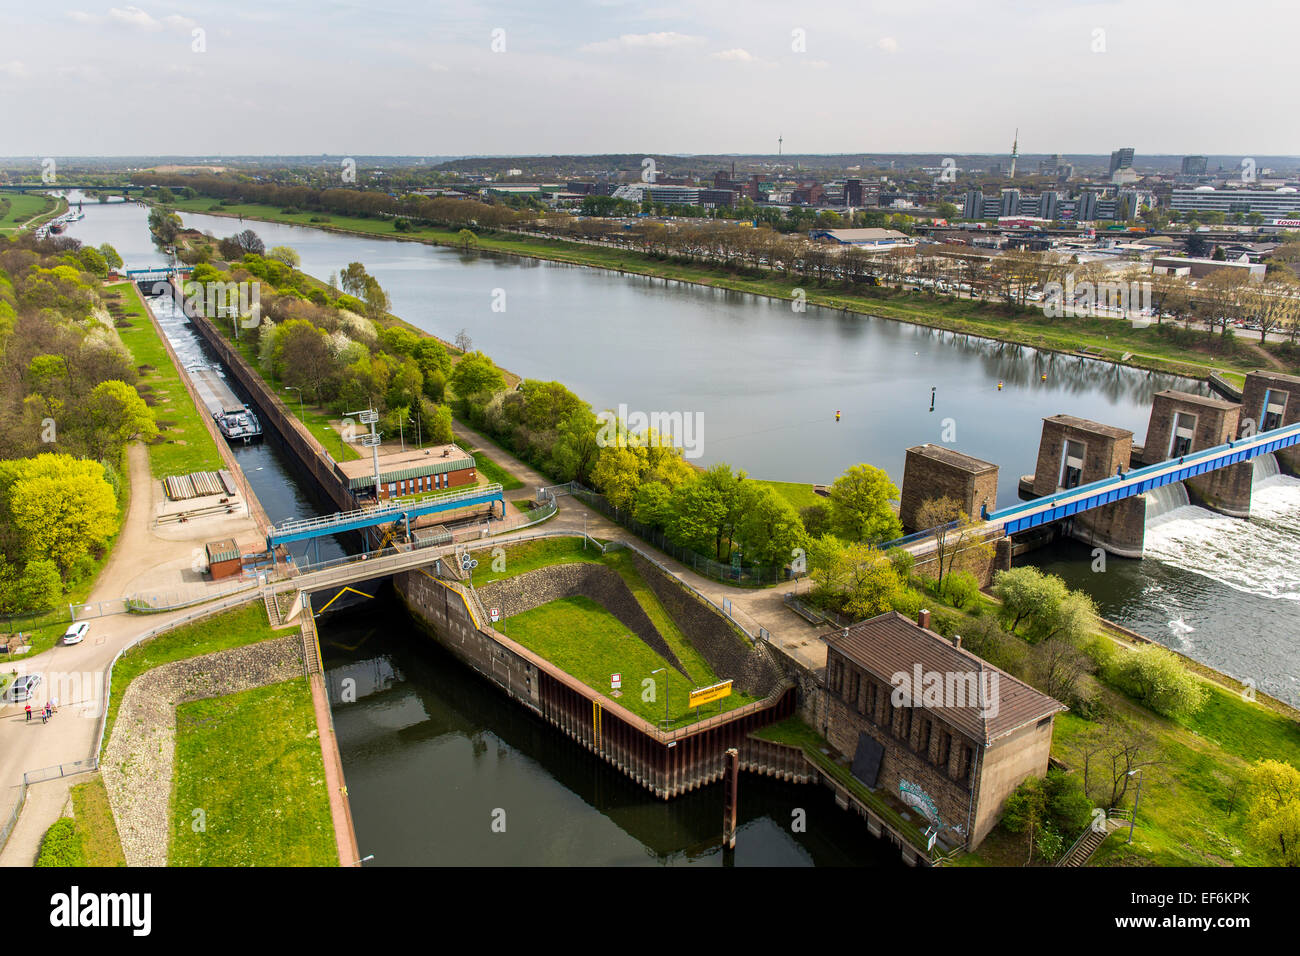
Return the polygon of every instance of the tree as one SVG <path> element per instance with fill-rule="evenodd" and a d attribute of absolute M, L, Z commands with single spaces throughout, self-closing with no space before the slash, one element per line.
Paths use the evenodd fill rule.
<path fill-rule="evenodd" d="M 741 512 L 737 528 L 737 536 L 744 554 L 750 561 L 757 564 L 782 566 L 793 559 L 793 550 L 804 545 L 806 536 L 798 514 L 792 506 L 769 486 L 746 481 L 742 486 Z"/>
<path fill-rule="evenodd" d="M 122 257 L 110 243 L 103 243 L 98 247 L 100 252 L 109 268 L 115 270 L 121 267 L 124 263 Z"/>
<path fill-rule="evenodd" d="M 44 454 L 31 458 L 0 462 L 0 525 L 7 525 L 12 535 L 10 559 L 25 562 L 52 559 L 64 577 L 81 556 L 101 550 L 118 528 L 118 508 L 113 490 L 100 463 L 63 454 Z"/>
<path fill-rule="evenodd" d="M 1002 605 L 1004 620 L 1008 621 L 1008 629 L 1014 634 L 1021 623 L 1027 621 L 1033 626 L 1044 620 L 1051 620 L 1068 591 L 1064 581 L 1056 575 L 1045 575 L 1032 565 L 1009 569 L 995 574 L 992 591 Z"/>
<path fill-rule="evenodd" d="M 11 564 L 0 557 L 0 615 L 27 614 L 46 612 L 54 607 L 62 593 L 62 581 L 57 565 L 51 560 L 31 560 L 23 567 Z"/>
<path fill-rule="evenodd" d="M 109 269 L 107 262 L 98 250 L 90 246 L 83 246 L 77 253 L 78 258 L 86 270 L 99 278 L 103 278 L 107 276 Z"/>
<path fill-rule="evenodd" d="M 462 353 L 468 353 L 472 348 L 472 340 L 465 328 L 463 328 L 458 331 L 454 341 L 455 348 Z"/>
<path fill-rule="evenodd" d="M 457 397 L 467 400 L 485 394 L 494 394 L 506 388 L 504 376 L 489 357 L 480 351 L 464 355 L 454 367 L 450 379 L 450 384 Z"/>
<path fill-rule="evenodd" d="M 917 512 L 917 524 L 924 529 L 932 529 L 932 535 L 935 545 L 938 574 L 937 583 L 940 595 L 945 593 L 945 575 L 950 574 L 958 554 L 971 550 L 974 558 L 985 559 L 992 554 L 993 548 L 987 541 L 979 540 L 983 523 L 971 517 L 957 500 L 946 497 L 923 501 Z"/>
<path fill-rule="evenodd" d="M 270 258 L 276 260 L 293 269 L 299 268 L 301 264 L 301 257 L 293 248 L 286 245 L 280 245 L 272 248 L 267 255 Z"/>
<path fill-rule="evenodd" d="M 591 480 L 591 469 L 600 450 L 596 441 L 598 426 L 597 418 L 588 406 L 570 411 L 568 416 L 559 423 L 555 443 L 552 447 L 552 458 L 558 477 L 565 481 L 574 480 L 587 485 Z"/>
<path fill-rule="evenodd" d="M 327 334 L 307 320 L 293 319 L 278 325 L 274 339 L 274 368 L 286 385 L 302 389 L 308 399 L 314 402 L 319 399 L 321 386 L 334 370 L 336 366 L 329 348 Z"/>
<path fill-rule="evenodd" d="M 1130 651 L 1121 658 L 1117 667 L 1117 676 L 1138 700 L 1157 713 L 1173 718 L 1184 718 L 1193 716 L 1201 710 L 1208 698 L 1208 690 L 1204 683 L 1187 669 L 1173 652 L 1154 644 Z"/>
<path fill-rule="evenodd" d="M 1300 771 L 1286 762 L 1270 759 L 1261 759 L 1251 769 L 1249 780 L 1251 792 L 1249 817 L 1251 830 L 1267 846 L 1279 864 L 1289 867 L 1300 867 Z"/>
<path fill-rule="evenodd" d="M 901 525 L 890 504 L 898 499 L 899 491 L 884 471 L 867 464 L 859 464 L 851 467 L 832 484 L 829 495 L 833 530 L 846 540 L 876 542 L 898 537 L 901 533 Z"/>
<path fill-rule="evenodd" d="M 137 438 L 148 442 L 157 437 L 158 429 L 152 411 L 134 388 L 120 381 L 109 380 L 99 383 L 90 393 L 83 429 L 92 458 L 117 461 L 125 444 Z"/>
<path fill-rule="evenodd" d="M 466 228 L 459 231 L 457 235 L 457 246 L 463 251 L 467 251 L 478 247 L 478 238 L 472 231 Z"/>

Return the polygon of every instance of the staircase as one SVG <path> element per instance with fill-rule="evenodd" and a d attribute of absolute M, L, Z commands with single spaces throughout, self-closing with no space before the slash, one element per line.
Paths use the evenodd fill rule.
<path fill-rule="evenodd" d="M 1108 815 L 1104 829 L 1095 829 L 1090 825 L 1071 848 L 1057 863 L 1057 867 L 1083 867 L 1096 850 L 1114 830 L 1123 826 L 1128 822 L 1126 816 L 1129 811 L 1115 810 Z"/>
<path fill-rule="evenodd" d="M 279 611 L 277 595 L 272 591 L 268 589 L 263 591 L 262 595 L 268 618 L 271 627 L 275 628 L 283 624 Z"/>

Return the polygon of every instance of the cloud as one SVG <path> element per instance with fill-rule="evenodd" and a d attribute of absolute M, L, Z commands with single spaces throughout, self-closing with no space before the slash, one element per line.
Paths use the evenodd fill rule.
<path fill-rule="evenodd" d="M 123 8 L 110 8 L 108 16 L 110 20 L 120 24 L 146 30 L 151 32 L 155 32 L 163 29 L 163 25 L 144 10 L 134 6 L 130 6 Z"/>
<path fill-rule="evenodd" d="M 177 15 L 170 15 L 157 19 L 141 8 L 134 6 L 110 8 L 107 15 L 98 15 L 82 11 L 72 11 L 67 14 L 68 18 L 78 23 L 91 25 L 109 23 L 147 32 L 157 33 L 166 30 L 175 30 L 187 32 L 197 25 L 195 20 Z"/>
<path fill-rule="evenodd" d="M 584 45 L 580 48 L 580 52 L 598 53 L 609 53 L 636 50 L 664 50 L 696 45 L 704 42 L 703 38 L 669 31 L 641 34 L 624 34 L 615 39 L 600 41 Z"/>
<path fill-rule="evenodd" d="M 898 41 L 893 37 L 882 37 L 877 41 L 877 45 L 881 50 L 891 54 L 898 52 L 900 47 Z"/>
<path fill-rule="evenodd" d="M 450 67 L 444 64 L 438 63 L 430 63 L 428 66 L 429 70 L 433 72 L 444 73 L 450 71 Z"/>
<path fill-rule="evenodd" d="M 0 75 L 4 75 L 16 79 L 25 78 L 28 74 L 27 66 L 21 61 L 17 60 L 12 60 L 5 63 L 0 63 Z"/>
<path fill-rule="evenodd" d="M 721 51 L 711 54 L 713 58 L 727 61 L 738 62 L 757 62 L 758 58 L 753 55 L 746 50 L 741 48 L 734 48 L 727 50 Z"/>

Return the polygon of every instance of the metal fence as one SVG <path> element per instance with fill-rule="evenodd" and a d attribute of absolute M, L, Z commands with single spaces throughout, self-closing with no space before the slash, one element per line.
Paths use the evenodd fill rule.
<path fill-rule="evenodd" d="M 673 542 L 660 530 L 637 521 L 624 510 L 611 505 L 605 497 L 574 483 L 571 494 L 595 510 L 703 577 L 723 583 L 744 587 L 758 587 L 790 580 L 789 568 L 778 566 L 736 566 L 716 561 Z"/>

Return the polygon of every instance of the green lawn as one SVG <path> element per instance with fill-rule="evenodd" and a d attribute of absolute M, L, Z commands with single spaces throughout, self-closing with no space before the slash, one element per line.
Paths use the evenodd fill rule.
<path fill-rule="evenodd" d="M 827 504 L 829 500 L 814 493 L 812 484 L 755 480 L 757 484 L 766 485 L 782 497 L 793 507 L 797 510 L 817 504 Z"/>
<path fill-rule="evenodd" d="M 85 866 L 97 867 L 124 867 L 126 863 L 115 821 L 102 779 L 97 772 L 88 782 L 75 785 L 71 789 L 76 830 L 80 836 Z"/>
<path fill-rule="evenodd" d="M 28 224 L 29 220 L 38 217 L 44 218 L 46 214 L 58 214 L 62 201 L 43 194 L 23 193 L 5 193 L 2 198 L 8 200 L 8 209 L 4 210 L 4 204 L 0 201 L 0 209 L 3 213 L 0 217 L 0 234 L 14 234 Z"/>
<path fill-rule="evenodd" d="M 657 669 L 668 668 L 668 713 L 671 727 L 685 726 L 697 719 L 687 704 L 690 689 L 682 675 L 594 600 L 580 596 L 556 600 L 510 618 L 496 627 L 511 639 L 542 656 L 601 694 L 611 694 L 610 678 L 613 673 L 622 674 L 622 694 L 617 703 L 652 723 L 661 726 L 665 713 L 662 683 L 666 674 L 651 675 Z M 753 699 L 737 691 L 729 697 L 707 707 L 701 717 L 728 710 L 750 703 Z M 655 700 L 643 700 L 644 680 L 654 681 Z"/>
<path fill-rule="evenodd" d="M 544 538 L 509 547 L 505 552 L 505 565 L 502 571 L 493 571 L 494 562 L 490 551 L 475 552 L 475 556 L 479 563 L 473 571 L 473 583 L 477 588 L 491 582 L 518 575 L 549 565 L 577 562 L 602 563 L 602 553 L 588 542 L 584 551 L 582 538 L 567 538 Z"/>
<path fill-rule="evenodd" d="M 114 721 L 124 693 L 131 681 L 146 671 L 163 664 L 298 633 L 294 628 L 272 630 L 266 617 L 266 610 L 260 602 L 250 603 L 182 626 L 137 645 L 124 653 L 113 668 L 110 704 L 104 742 L 110 739 Z"/>
<path fill-rule="evenodd" d="M 133 283 L 125 282 L 109 286 L 109 292 L 119 292 L 124 321 L 130 324 L 117 330 L 141 372 L 140 386 L 153 406 L 160 432 L 159 440 L 148 446 L 152 474 L 155 478 L 221 469 L 224 464 L 213 437 L 200 416 L 207 413 L 198 408 L 188 392 L 159 335 L 145 311 L 143 303 Z"/>
<path fill-rule="evenodd" d="M 524 482 L 520 480 L 511 473 L 507 471 L 482 451 L 477 450 L 472 453 L 478 473 L 492 482 L 500 483 L 504 491 L 516 490 L 524 487 Z"/>
<path fill-rule="evenodd" d="M 170 866 L 335 866 L 339 863 L 310 688 L 304 680 L 295 679 L 230 695 L 182 704 L 177 709 L 176 755 L 172 797 L 169 860 Z"/>

